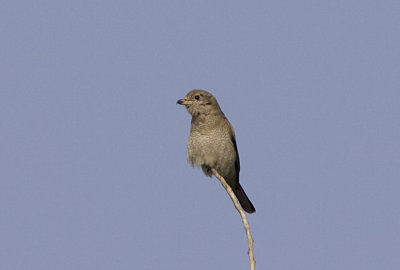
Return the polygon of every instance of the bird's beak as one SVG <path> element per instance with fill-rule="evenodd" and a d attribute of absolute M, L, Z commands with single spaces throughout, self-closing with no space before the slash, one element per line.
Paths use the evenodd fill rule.
<path fill-rule="evenodd" d="M 177 104 L 183 105 L 187 105 L 191 104 L 191 102 L 184 99 L 179 99 L 177 102 Z"/>

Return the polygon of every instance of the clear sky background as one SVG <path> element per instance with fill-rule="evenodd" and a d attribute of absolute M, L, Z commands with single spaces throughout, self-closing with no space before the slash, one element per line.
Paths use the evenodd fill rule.
<path fill-rule="evenodd" d="M 214 94 L 235 129 L 241 162 L 241 183 L 257 209 L 256 213 L 248 216 L 253 235 L 257 269 L 305 269 L 309 270 L 366 269 L 400 269 L 400 1 L 390 1 L 43 1 L 3 1 L 0 13 L 0 269 L 70 270 L 75 269 L 248 269 L 247 242 L 240 218 L 225 191 L 217 180 L 205 177 L 201 170 L 191 168 L 186 162 L 186 143 L 190 125 L 190 115 L 175 102 L 193 88 L 206 89 Z"/>

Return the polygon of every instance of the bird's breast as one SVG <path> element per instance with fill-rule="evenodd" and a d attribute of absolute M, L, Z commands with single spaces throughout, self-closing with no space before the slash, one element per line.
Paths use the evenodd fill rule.
<path fill-rule="evenodd" d="M 221 131 L 215 130 L 212 132 L 206 133 L 202 132 L 192 131 L 189 136 L 187 148 L 188 159 L 191 164 L 199 167 L 203 165 L 208 166 L 212 168 L 226 168 L 234 166 L 236 155 L 233 145 L 229 137 L 228 133 Z"/>

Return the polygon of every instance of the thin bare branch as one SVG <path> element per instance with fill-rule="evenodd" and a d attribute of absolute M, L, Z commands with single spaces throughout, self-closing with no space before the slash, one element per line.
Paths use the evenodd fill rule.
<path fill-rule="evenodd" d="M 248 241 L 248 252 L 250 264 L 250 270 L 255 270 L 255 263 L 253 247 L 253 241 L 248 222 L 244 211 L 239 204 L 239 203 L 232 189 L 226 182 L 224 178 L 213 168 L 212 167 L 212 172 L 221 183 L 229 195 L 236 209 L 239 213 L 242 219 L 242 220 Z"/>

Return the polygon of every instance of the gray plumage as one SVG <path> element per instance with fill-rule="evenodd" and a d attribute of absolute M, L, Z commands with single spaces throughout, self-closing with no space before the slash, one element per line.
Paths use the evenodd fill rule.
<path fill-rule="evenodd" d="M 191 164 L 202 168 L 203 172 L 208 176 L 212 176 L 211 168 L 215 168 L 222 177 L 223 177 L 234 192 L 244 210 L 249 213 L 255 212 L 255 209 L 239 183 L 239 178 L 240 164 L 234 131 L 231 125 L 220 108 L 218 103 L 214 96 L 208 92 L 203 90 L 192 90 L 182 99 L 178 100 L 178 104 L 184 105 L 188 111 L 192 115 L 190 135 L 188 139 L 187 150 L 188 159 Z"/>

